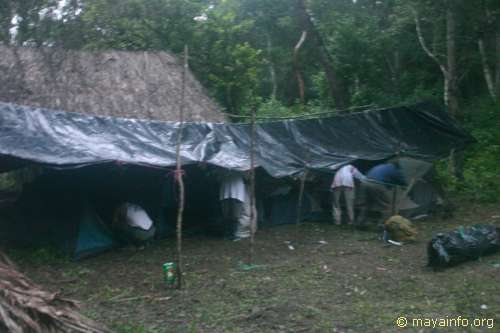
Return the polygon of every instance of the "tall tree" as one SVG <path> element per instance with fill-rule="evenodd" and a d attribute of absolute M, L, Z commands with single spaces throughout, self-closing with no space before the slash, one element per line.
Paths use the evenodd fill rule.
<path fill-rule="evenodd" d="M 485 81 L 488 92 L 493 101 L 497 101 L 500 94 L 500 8 L 500 4 L 491 1 L 483 0 L 480 5 L 475 7 L 471 12 L 476 14 L 475 27 L 477 31 L 477 43 L 480 56 Z"/>
<path fill-rule="evenodd" d="M 297 8 L 297 15 L 300 21 L 304 31 L 308 32 L 313 40 L 314 40 L 318 51 L 319 59 L 325 72 L 326 77 L 328 81 L 331 95 L 335 101 L 335 105 L 340 109 L 345 109 L 348 104 L 344 84 L 342 78 L 338 76 L 334 68 L 332 59 L 327 48 L 326 47 L 323 38 L 315 26 L 312 15 L 306 5 L 305 0 L 297 0 L 296 4 Z"/>
<path fill-rule="evenodd" d="M 419 9 L 414 7 L 413 10 L 414 18 L 418 39 L 422 48 L 425 52 L 439 67 L 443 77 L 444 86 L 443 93 L 444 103 L 452 117 L 457 119 L 460 115 L 459 104 L 458 74 L 457 61 L 457 12 L 460 1 L 450 0 L 444 0 L 442 4 L 442 9 L 445 15 L 445 25 L 446 23 L 445 33 L 446 55 L 444 60 L 440 59 L 428 46 L 424 38 L 420 22 Z M 450 169 L 454 176 L 459 179 L 463 179 L 463 158 L 460 152 L 451 151 L 450 160 Z"/>

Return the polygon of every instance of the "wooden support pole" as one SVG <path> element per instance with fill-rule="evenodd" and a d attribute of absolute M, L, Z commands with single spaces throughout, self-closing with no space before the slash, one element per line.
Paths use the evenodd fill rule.
<path fill-rule="evenodd" d="M 299 231 L 299 227 L 301 220 L 302 216 L 301 211 L 302 213 L 302 207 L 305 184 L 305 183 L 308 173 L 308 169 L 306 168 L 305 167 L 300 181 L 299 198 L 298 197 L 297 211 L 297 217 L 295 225 L 295 238 L 296 242 L 298 241 Z"/>
<path fill-rule="evenodd" d="M 310 158 L 310 152 L 309 150 L 304 154 L 304 167 L 302 176 L 300 182 L 299 196 L 298 200 L 297 209 L 297 218 L 295 226 L 295 239 L 296 243 L 298 241 L 299 231 L 299 227 L 302 217 L 302 207 L 304 192 L 305 184 L 309 171 L 308 166 L 309 168 Z"/>
<path fill-rule="evenodd" d="M 249 265 L 253 264 L 254 250 L 254 242 L 257 223 L 256 199 L 255 196 L 255 153 L 256 137 L 255 114 L 256 112 L 255 107 L 252 107 L 251 116 L 251 131 L 250 154 L 250 205 L 251 209 L 250 214 L 250 222 L 251 220 L 250 229 L 251 227 L 250 234 Z"/>
<path fill-rule="evenodd" d="M 182 140 L 182 133 L 184 125 L 185 90 L 186 82 L 186 76 L 188 68 L 188 48 L 186 44 L 184 47 L 184 64 L 182 76 L 181 99 L 179 109 L 179 122 L 177 134 L 176 157 L 176 165 L 175 178 L 178 185 L 178 208 L 177 215 L 176 234 L 177 238 L 176 273 L 177 289 L 181 289 L 183 284 L 182 274 L 183 270 L 182 263 L 182 227 L 184 206 L 185 194 L 185 189 L 183 179 L 183 174 L 180 153 L 180 148 Z"/>
<path fill-rule="evenodd" d="M 396 215 L 396 210 L 397 212 L 396 205 L 397 187 L 396 185 L 392 185 L 392 192 L 391 209 L 391 215 Z"/>

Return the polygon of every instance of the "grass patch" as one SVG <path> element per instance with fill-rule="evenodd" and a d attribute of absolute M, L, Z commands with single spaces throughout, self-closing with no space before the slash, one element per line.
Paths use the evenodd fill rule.
<path fill-rule="evenodd" d="M 257 233 L 253 269 L 243 270 L 241 264 L 248 256 L 248 243 L 201 237 L 186 238 L 184 257 L 185 289 L 180 291 L 167 288 L 163 280 L 161 265 L 175 254 L 175 244 L 171 241 L 154 244 L 142 251 L 125 248 L 77 263 L 65 262 L 55 264 L 49 260 L 22 261 L 20 265 L 34 280 L 53 289 L 62 290 L 64 295 L 84 301 L 85 313 L 122 333 L 210 333 L 229 332 L 256 333 L 279 332 L 396 332 L 394 321 L 400 316 L 416 317 L 425 315 L 437 317 L 441 316 L 488 317 L 500 323 L 500 299 L 497 291 L 500 253 L 474 262 L 468 262 L 441 272 L 435 272 L 427 268 L 426 246 L 433 234 L 480 222 L 500 224 L 500 208 L 495 205 L 469 204 L 458 209 L 453 219 L 443 220 L 416 221 L 420 239 L 416 242 L 399 247 L 384 246 L 379 239 L 380 234 L 378 230 L 359 231 L 322 224 L 305 224 L 300 226 L 299 238 L 294 251 L 289 250 L 285 242 L 296 236 L 295 226 L 281 226 Z M 327 242 L 320 245 L 319 240 Z"/>

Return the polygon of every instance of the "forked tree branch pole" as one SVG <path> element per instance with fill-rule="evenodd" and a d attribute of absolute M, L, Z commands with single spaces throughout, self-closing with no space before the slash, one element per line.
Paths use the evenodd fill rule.
<path fill-rule="evenodd" d="M 182 75 L 181 100 L 179 114 L 179 122 L 177 134 L 176 155 L 176 165 L 175 178 L 178 185 L 179 192 L 178 193 L 178 205 L 176 229 L 177 243 L 177 252 L 176 261 L 177 265 L 176 272 L 177 288 L 181 289 L 183 284 L 182 275 L 183 270 L 182 263 L 182 228 L 184 205 L 185 195 L 185 191 L 183 179 L 183 175 L 180 152 L 180 146 L 181 146 L 184 123 L 185 96 L 186 76 L 188 68 L 188 48 L 185 44 L 184 51 L 184 63 Z"/>
<path fill-rule="evenodd" d="M 298 241 L 299 231 L 299 227 L 302 217 L 302 209 L 305 184 L 309 171 L 310 153 L 308 149 L 304 155 L 305 159 L 305 162 L 303 172 L 300 181 L 299 196 L 297 206 L 297 217 L 295 225 L 295 240 Z"/>

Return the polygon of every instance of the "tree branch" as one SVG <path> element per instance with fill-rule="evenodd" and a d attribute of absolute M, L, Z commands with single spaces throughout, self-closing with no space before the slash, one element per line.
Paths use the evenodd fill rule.
<path fill-rule="evenodd" d="M 413 14 L 415 23 L 418 40 L 421 46 L 424 51 L 439 67 L 445 78 L 446 79 L 448 79 L 449 74 L 447 69 L 445 65 L 441 62 L 439 60 L 437 57 L 427 46 L 421 30 L 420 21 L 417 10 L 416 9 L 412 9 Z"/>

